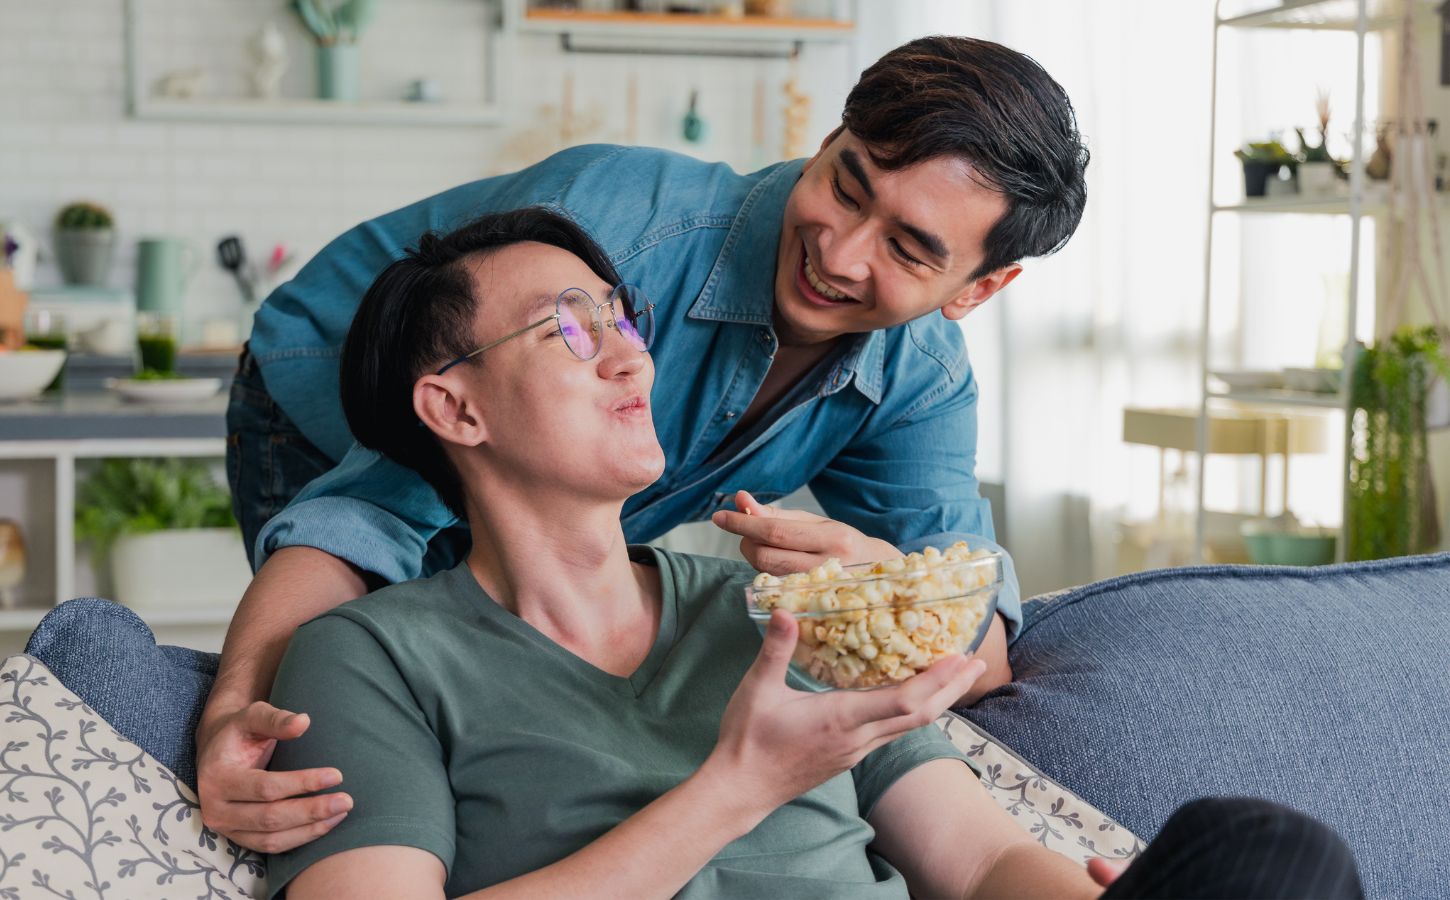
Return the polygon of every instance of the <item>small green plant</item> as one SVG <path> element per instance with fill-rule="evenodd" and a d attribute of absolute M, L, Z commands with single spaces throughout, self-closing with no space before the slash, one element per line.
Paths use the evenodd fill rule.
<path fill-rule="evenodd" d="M 162 459 L 131 458 L 105 460 L 78 490 L 75 525 L 77 538 L 93 541 L 96 559 L 106 559 L 118 537 L 174 529 L 224 527 L 235 526 L 228 489 L 216 482 L 206 464 L 195 459 Z"/>
<path fill-rule="evenodd" d="M 355 44 L 363 31 L 376 15 L 376 0 L 347 0 L 330 8 L 323 0 L 293 0 L 292 7 L 320 45 Z"/>
<path fill-rule="evenodd" d="M 1286 149 L 1280 141 L 1276 140 L 1261 142 L 1249 142 L 1241 149 L 1234 151 L 1236 157 L 1244 162 L 1253 163 L 1262 163 L 1272 165 L 1295 165 L 1299 160 Z"/>
<path fill-rule="evenodd" d="M 73 230 L 99 230 L 110 229 L 114 223 L 111 214 L 105 207 L 89 202 L 75 202 L 67 205 L 61 209 L 56 218 L 56 227 L 60 229 Z"/>
<path fill-rule="evenodd" d="M 1436 374 L 1450 379 L 1450 363 L 1434 326 L 1399 328 L 1390 338 L 1359 352 L 1353 378 L 1354 433 L 1350 468 L 1348 560 L 1378 559 L 1427 551 L 1437 530 L 1432 511 L 1427 522 L 1424 502 L 1429 490 L 1425 406 L 1428 390 Z"/>
<path fill-rule="evenodd" d="M 1337 162 L 1328 152 L 1325 139 L 1321 134 L 1320 143 L 1316 146 L 1309 143 L 1302 128 L 1295 128 L 1300 142 L 1301 150 L 1298 158 L 1299 162 L 1308 163 L 1325 162 L 1338 164 Z"/>
<path fill-rule="evenodd" d="M 131 380 L 148 382 L 178 380 L 185 380 L 186 376 L 180 374 L 174 371 L 164 370 L 160 370 L 152 368 L 144 368 L 133 376 Z"/>

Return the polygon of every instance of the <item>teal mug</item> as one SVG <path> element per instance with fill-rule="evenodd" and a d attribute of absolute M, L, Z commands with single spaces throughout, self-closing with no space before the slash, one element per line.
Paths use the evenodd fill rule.
<path fill-rule="evenodd" d="M 136 297 L 138 310 L 181 316 L 186 288 L 200 265 L 200 255 L 194 246 L 183 238 L 149 237 L 138 241 L 136 273 Z"/>

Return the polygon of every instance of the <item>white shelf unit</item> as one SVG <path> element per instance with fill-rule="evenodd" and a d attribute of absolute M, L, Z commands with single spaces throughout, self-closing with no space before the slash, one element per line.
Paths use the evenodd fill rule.
<path fill-rule="evenodd" d="M 1365 121 L 1365 42 L 1368 34 L 1396 24 L 1401 0 L 1286 0 L 1278 5 L 1242 14 L 1224 15 L 1225 0 L 1216 0 L 1210 102 L 1208 214 L 1200 346 L 1200 407 L 1197 431 L 1197 505 L 1195 521 L 1194 560 L 1204 560 L 1207 515 L 1206 500 L 1208 428 L 1212 410 L 1225 406 L 1314 408 L 1343 413 L 1343 463 L 1339 488 L 1341 511 L 1336 560 L 1344 561 L 1347 544 L 1349 473 L 1353 435 L 1352 378 L 1342 377 L 1339 391 L 1331 395 L 1287 391 L 1211 391 L 1210 370 L 1216 367 L 1212 358 L 1212 320 L 1215 219 L 1223 215 L 1346 215 L 1350 221 L 1349 269 L 1343 364 L 1345 373 L 1353 373 L 1356 360 L 1356 325 L 1359 316 L 1362 219 L 1385 210 L 1384 204 L 1367 199 L 1363 140 Z M 1227 204 L 1216 202 L 1215 156 L 1217 152 L 1220 39 L 1225 29 L 1284 29 L 1349 32 L 1355 35 L 1356 67 L 1353 134 L 1348 196 L 1321 199 L 1296 197 L 1250 198 Z"/>
<path fill-rule="evenodd" d="M 7 462 L 36 462 L 52 465 L 55 518 L 53 532 L 48 537 L 54 549 L 53 594 L 48 605 L 0 610 L 0 633 L 28 632 L 32 630 L 49 609 L 75 596 L 75 577 L 77 562 L 74 527 L 77 463 L 83 460 L 122 457 L 170 457 L 215 458 L 225 456 L 225 440 L 220 438 L 84 439 L 68 440 L 0 441 L 0 466 Z M 224 626 L 229 622 L 234 609 L 137 611 L 152 627 L 197 626 Z M 40 544 L 37 536 L 30 541 L 32 548 Z"/>
<path fill-rule="evenodd" d="M 145 27 L 144 0 L 124 0 L 125 94 L 127 115 L 137 120 L 187 122 L 225 122 L 251 124 L 474 127 L 499 125 L 504 118 L 500 80 L 505 67 L 503 0 L 480 0 L 488 9 L 486 38 L 487 74 L 483 90 L 486 101 L 478 103 L 385 101 L 335 101 L 305 98 L 280 98 L 267 100 L 244 97 L 163 98 L 150 96 L 142 63 L 141 36 Z"/>

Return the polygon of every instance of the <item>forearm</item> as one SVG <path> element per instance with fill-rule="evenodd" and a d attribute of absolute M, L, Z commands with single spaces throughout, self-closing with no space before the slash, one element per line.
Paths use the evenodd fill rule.
<path fill-rule="evenodd" d="M 214 715 L 222 715 L 269 695 L 277 668 L 293 632 L 303 623 L 343 603 L 364 595 L 369 589 L 367 576 L 353 565 L 315 548 L 297 546 L 280 549 L 269 558 L 247 588 L 228 628 L 218 673 L 203 718 L 203 724 Z"/>
<path fill-rule="evenodd" d="M 987 662 L 987 670 L 973 685 L 970 691 L 959 700 L 955 706 L 972 705 L 988 693 L 1012 681 L 1013 675 L 1007 653 L 1006 630 L 1004 617 L 1000 614 L 996 614 L 987 634 L 973 656 Z"/>
<path fill-rule="evenodd" d="M 1024 841 L 1006 846 L 986 870 L 982 878 L 969 888 L 963 897 L 984 900 L 1033 900 L 1044 897 L 1061 898 L 1065 900 L 1088 900 L 1099 897 L 1103 891 L 1088 875 L 1086 868 L 1033 841 Z"/>
<path fill-rule="evenodd" d="M 467 895 L 466 900 L 498 900 L 517 897 L 577 897 L 666 898 L 674 896 L 727 844 L 753 829 L 770 811 L 714 772 L 708 762 L 696 773 L 584 848 L 558 862 L 515 879 Z"/>

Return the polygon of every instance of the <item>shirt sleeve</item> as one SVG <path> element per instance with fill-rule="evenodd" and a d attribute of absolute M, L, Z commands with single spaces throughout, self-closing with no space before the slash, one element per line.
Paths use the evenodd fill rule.
<path fill-rule="evenodd" d="M 278 673 L 270 701 L 279 708 L 308 713 L 312 722 L 300 739 L 279 742 L 269 767 L 274 771 L 333 766 L 343 772 L 344 784 L 330 792 L 345 790 L 354 800 L 354 808 L 331 832 L 296 849 L 269 857 L 268 896 L 277 898 L 291 879 L 326 857 L 361 847 L 387 845 L 412 846 L 435 854 L 450 871 L 455 853 L 454 803 L 441 744 L 395 661 L 366 627 L 341 615 L 331 613 L 302 626 L 293 636 Z"/>
<path fill-rule="evenodd" d="M 258 569 L 275 550 L 288 546 L 307 546 L 322 550 L 395 584 L 424 575 L 424 561 L 434 536 L 459 522 L 436 492 L 418 473 L 354 442 L 338 465 L 306 485 L 283 511 L 269 520 L 258 534 L 256 551 Z M 441 559 L 432 569 L 449 568 L 456 560 Z"/>
<path fill-rule="evenodd" d="M 941 758 L 959 759 L 980 776 L 978 767 L 953 744 L 939 726 L 931 724 L 905 734 L 871 752 L 852 769 L 861 818 L 868 818 L 877 803 L 897 780 L 924 763 Z"/>
<path fill-rule="evenodd" d="M 1003 583 L 996 606 L 1007 622 L 1008 640 L 1016 637 L 1022 622 L 1020 591 L 1012 558 L 996 543 L 989 501 L 981 497 L 975 471 L 977 432 L 977 384 L 969 369 L 964 377 L 942 383 L 887 428 L 866 434 L 848 444 L 809 485 L 827 515 L 895 544 L 906 553 L 927 546 L 943 547 L 964 539 L 970 546 L 1003 552 Z"/>

